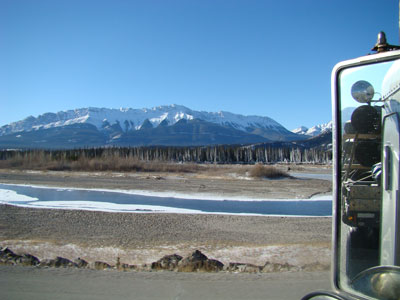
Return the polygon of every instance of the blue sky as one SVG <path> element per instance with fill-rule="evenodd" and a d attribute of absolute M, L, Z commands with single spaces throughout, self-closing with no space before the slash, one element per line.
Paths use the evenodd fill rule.
<path fill-rule="evenodd" d="M 134 108 L 148 108 L 161 105 L 180 104 L 196 110 L 211 111 L 226 111 L 248 115 L 269 116 L 291 130 L 301 125 L 310 126 L 331 121 L 330 89 L 330 73 L 335 64 L 340 61 L 368 54 L 376 41 L 377 32 L 386 31 L 389 43 L 399 44 L 398 23 L 399 4 L 397 0 L 372 1 L 358 0 L 263 0 L 145 0 L 141 1 L 129 0 L 0 0 L 0 126 L 33 115 L 83 107 Z"/>

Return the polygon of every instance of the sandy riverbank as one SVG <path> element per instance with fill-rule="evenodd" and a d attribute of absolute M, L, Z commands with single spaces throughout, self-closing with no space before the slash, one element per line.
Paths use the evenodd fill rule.
<path fill-rule="evenodd" d="M 8 246 L 15 252 L 28 252 L 42 259 L 60 256 L 72 259 L 78 257 L 91 261 L 100 260 L 115 264 L 117 257 L 121 257 L 121 262 L 132 264 L 150 263 L 168 254 L 177 253 L 184 256 L 198 248 L 208 256 L 226 263 L 233 262 L 243 262 L 264 265 L 267 261 L 277 263 L 288 263 L 300 266 L 317 262 L 328 266 L 330 259 L 331 218 L 293 218 L 217 215 L 149 214 L 115 213 L 23 208 L 5 205 L 0 205 L 0 242 L 2 246 Z"/>
<path fill-rule="evenodd" d="M 134 173 L 90 172 L 37 171 L 5 170 L 0 170 L 0 183 L 6 183 L 27 184 L 47 186 L 121 190 L 138 191 L 143 191 L 155 193 L 194 195 L 204 198 L 216 196 L 230 198 L 267 199 L 306 199 L 318 193 L 331 193 L 331 181 L 318 179 L 288 178 L 271 180 L 250 178 L 243 173 L 243 166 L 210 166 L 204 172 L 188 173 L 146 173 L 142 172 Z M 298 173 L 331 174 L 330 166 L 280 166 L 283 170 L 292 169 L 289 173 L 293 172 Z"/>

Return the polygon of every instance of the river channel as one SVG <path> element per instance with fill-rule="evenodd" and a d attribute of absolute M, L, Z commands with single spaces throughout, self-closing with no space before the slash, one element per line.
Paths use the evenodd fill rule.
<path fill-rule="evenodd" d="M 125 192 L 103 191 L 95 190 L 50 188 L 16 185 L 0 184 L 0 202 L 14 205 L 30 207 L 70 209 L 95 210 L 122 212 L 157 212 L 161 213 L 165 212 L 182 213 L 203 213 L 260 215 L 277 216 L 331 216 L 332 207 L 332 203 L 327 196 L 315 197 L 311 200 L 304 199 L 270 200 L 261 201 L 213 200 L 184 199 L 171 197 L 146 196 Z"/>

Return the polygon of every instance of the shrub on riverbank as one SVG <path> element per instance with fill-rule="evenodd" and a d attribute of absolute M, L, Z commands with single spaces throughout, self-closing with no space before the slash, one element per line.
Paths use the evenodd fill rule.
<path fill-rule="evenodd" d="M 290 175 L 284 171 L 273 166 L 268 165 L 256 164 L 251 169 L 249 173 L 251 177 L 258 178 L 266 178 L 273 179 L 277 178 L 290 177 Z"/>

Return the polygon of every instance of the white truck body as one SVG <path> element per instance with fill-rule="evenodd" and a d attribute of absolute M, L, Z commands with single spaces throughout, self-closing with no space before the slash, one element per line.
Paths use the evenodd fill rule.
<path fill-rule="evenodd" d="M 400 265 L 400 196 L 399 192 L 400 184 L 399 172 L 400 134 L 400 60 L 397 60 L 389 70 L 384 79 L 382 87 L 382 95 L 384 102 L 382 113 L 382 172 L 383 176 L 382 189 L 381 235 L 380 256 L 380 265 Z"/>

